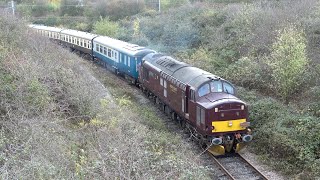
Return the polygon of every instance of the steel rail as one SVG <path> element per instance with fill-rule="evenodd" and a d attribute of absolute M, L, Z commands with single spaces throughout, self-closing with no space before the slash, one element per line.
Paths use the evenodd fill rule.
<path fill-rule="evenodd" d="M 259 174 L 259 177 L 260 175 L 263 179 L 268 180 L 268 178 L 257 169 L 246 159 L 240 154 L 237 155 L 244 161 L 253 169 Z"/>
<path fill-rule="evenodd" d="M 234 175 L 231 175 L 227 169 L 221 164 L 215 156 L 211 154 L 213 158 L 213 159 L 220 168 L 220 169 L 224 171 L 224 172 L 230 179 L 235 180 L 237 180 L 232 176 Z"/>

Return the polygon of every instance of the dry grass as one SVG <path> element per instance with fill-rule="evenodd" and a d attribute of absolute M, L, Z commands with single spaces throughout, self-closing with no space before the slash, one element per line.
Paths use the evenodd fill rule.
<path fill-rule="evenodd" d="M 206 169 L 202 167 L 198 156 L 174 133 L 147 125 L 148 117 L 154 117 L 151 111 L 146 115 L 136 108 L 134 101 L 128 97 L 118 96 L 114 99 L 108 94 L 108 90 L 92 76 L 76 55 L 70 53 L 47 40 L 34 34 L 31 30 L 27 29 L 24 22 L 19 21 L 15 23 L 9 18 L 1 15 L 0 20 L 0 120 L 0 179 L 209 179 Z M 161 123 L 158 118 L 156 125 Z"/>

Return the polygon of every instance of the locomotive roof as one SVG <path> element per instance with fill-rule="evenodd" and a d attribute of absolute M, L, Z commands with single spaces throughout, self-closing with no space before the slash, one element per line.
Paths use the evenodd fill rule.
<path fill-rule="evenodd" d="M 32 24 L 28 26 L 35 29 L 50 31 L 53 32 L 60 32 L 62 29 L 63 31 L 63 29 L 55 27 L 51 27 L 42 25 L 36 25 Z"/>
<path fill-rule="evenodd" d="M 88 40 L 92 40 L 94 37 L 98 36 L 98 35 L 86 32 L 74 30 L 68 29 L 64 29 L 66 30 L 62 30 L 61 33 L 64 34 L 65 34 L 77 37 L 83 38 Z"/>
<path fill-rule="evenodd" d="M 192 66 L 188 64 L 184 63 L 172 58 L 172 57 L 161 54 L 156 53 L 152 53 L 143 58 L 143 59 L 159 69 L 167 74 L 172 76 L 180 81 L 185 84 L 187 84 L 195 88 L 199 87 L 201 84 L 209 80 L 210 79 L 217 79 L 221 78 L 201 69 Z"/>
<path fill-rule="evenodd" d="M 96 38 L 95 37 L 94 42 L 110 47 L 114 49 L 132 56 L 137 56 L 147 54 L 145 53 L 156 52 L 152 50 L 145 47 L 140 46 L 135 44 L 128 43 L 120 40 L 115 39 L 105 36 L 100 36 Z"/>

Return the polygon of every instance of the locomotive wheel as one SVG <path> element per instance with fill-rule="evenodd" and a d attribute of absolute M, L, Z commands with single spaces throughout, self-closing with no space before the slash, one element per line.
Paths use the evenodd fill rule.
<path fill-rule="evenodd" d="M 156 104 L 160 104 L 160 101 L 158 97 L 156 97 L 155 102 Z"/>
<path fill-rule="evenodd" d="M 186 123 L 184 119 L 180 119 L 179 123 L 181 128 L 184 129 L 186 128 Z"/>
<path fill-rule="evenodd" d="M 177 114 L 174 112 L 171 113 L 171 118 L 173 121 L 177 121 Z"/>

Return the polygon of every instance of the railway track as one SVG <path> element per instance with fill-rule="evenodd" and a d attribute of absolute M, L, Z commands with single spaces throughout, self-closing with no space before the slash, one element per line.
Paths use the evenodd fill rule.
<path fill-rule="evenodd" d="M 243 157 L 239 154 L 234 154 L 232 155 L 226 156 L 216 157 L 212 155 L 213 159 L 215 162 L 224 173 L 225 176 L 230 179 L 235 180 L 268 180 L 268 178 L 266 177 L 259 171 L 250 163 Z"/>

